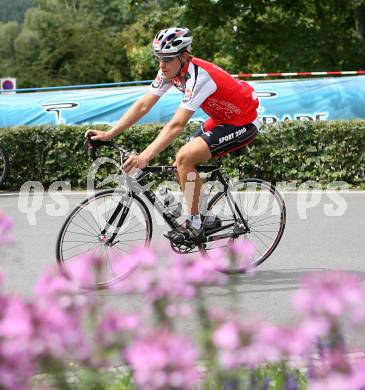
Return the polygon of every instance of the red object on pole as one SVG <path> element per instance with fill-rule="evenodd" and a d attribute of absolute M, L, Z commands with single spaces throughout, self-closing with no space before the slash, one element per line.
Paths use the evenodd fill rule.
<path fill-rule="evenodd" d="M 288 73 L 282 72 L 260 73 L 254 74 L 244 73 L 240 73 L 236 75 L 232 76 L 238 78 L 243 78 L 276 77 L 281 77 L 304 76 L 315 76 L 338 75 L 360 75 L 365 74 L 365 70 L 359 70 L 357 71 L 332 71 L 310 72 L 286 72 Z"/>

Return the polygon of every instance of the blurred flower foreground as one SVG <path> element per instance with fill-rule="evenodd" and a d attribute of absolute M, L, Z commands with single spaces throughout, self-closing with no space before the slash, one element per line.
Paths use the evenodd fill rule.
<path fill-rule="evenodd" d="M 81 287 L 94 284 L 103 261 L 100 257 L 85 255 L 69 267 L 67 276 L 55 269 L 47 270 L 37 284 L 32 297 L 23 298 L 5 293 L 2 277 L 0 283 L 0 390 L 50 389 L 141 389 L 145 390 L 200 389 L 260 389 L 365 390 L 365 367 L 362 359 L 353 359 L 346 349 L 345 335 L 363 329 L 365 322 L 365 290 L 356 276 L 336 271 L 321 272 L 304 278 L 300 281 L 300 288 L 292 298 L 293 309 L 298 312 L 298 322 L 291 327 L 280 326 L 258 319 L 242 318 L 235 306 L 236 298 L 232 279 L 217 271 L 228 260 L 223 252 L 215 252 L 208 258 L 198 255 L 174 255 L 162 244 L 159 249 L 137 248 L 125 258 L 113 259 L 115 269 L 122 268 L 130 261 L 139 266 L 128 277 L 110 287 L 114 295 L 125 302 L 135 293 L 142 303 L 132 312 L 123 312 L 106 303 L 99 291 Z M 6 247 L 13 244 L 11 232 L 13 222 L 0 210 L 0 257 L 5 261 Z M 228 311 L 207 303 L 206 291 L 212 288 L 222 288 L 232 296 L 232 302 Z M 248 258 L 253 251 L 250 242 L 232 246 L 231 255 Z M 194 323 L 194 335 L 187 334 L 182 324 Z"/>

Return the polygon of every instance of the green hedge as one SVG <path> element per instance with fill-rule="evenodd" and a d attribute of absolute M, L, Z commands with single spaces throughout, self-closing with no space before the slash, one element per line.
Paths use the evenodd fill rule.
<path fill-rule="evenodd" d="M 301 182 L 312 180 L 325 184 L 334 181 L 345 181 L 351 185 L 365 188 L 365 120 L 354 120 L 352 121 L 284 122 L 277 125 L 265 126 L 261 134 L 251 146 L 249 155 L 236 158 L 231 156 L 224 157 L 224 165 L 230 175 L 234 176 L 259 177 L 275 183 L 279 181 L 296 181 Z M 8 188 L 18 189 L 26 180 L 40 181 L 45 187 L 57 180 L 68 181 L 74 189 L 85 187 L 90 160 L 85 155 L 82 148 L 85 126 L 26 126 L 13 128 L 0 129 L 0 142 L 10 155 L 11 172 L 7 184 Z M 162 126 L 157 124 L 134 126 L 119 136 L 117 141 L 123 144 L 128 148 L 140 151 L 154 139 Z M 183 144 L 188 134 L 184 133 L 152 163 L 157 164 L 169 164 L 173 162 L 176 151 Z M 190 131 L 195 128 L 192 124 Z"/>

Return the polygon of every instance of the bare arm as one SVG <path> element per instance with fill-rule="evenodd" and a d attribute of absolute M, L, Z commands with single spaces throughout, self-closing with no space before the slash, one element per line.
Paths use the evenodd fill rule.
<path fill-rule="evenodd" d="M 143 169 L 148 163 L 151 160 L 155 157 L 168 146 L 173 142 L 175 138 L 179 135 L 184 128 L 194 112 L 183 108 L 179 108 L 176 112 L 172 119 L 165 125 L 159 134 L 151 144 L 139 155 L 135 156 L 131 156 L 125 163 L 123 167 L 127 173 L 134 168 L 138 168 Z"/>
<path fill-rule="evenodd" d="M 156 138 L 141 154 L 142 158 L 146 159 L 148 162 L 154 158 L 174 141 L 184 128 L 194 112 L 183 108 L 179 108 L 176 112 L 172 119 L 165 125 L 159 134 Z"/>
<path fill-rule="evenodd" d="M 85 136 L 86 137 L 91 133 L 94 135 L 90 139 L 97 140 L 109 140 L 115 137 L 128 128 L 134 124 L 147 113 L 156 104 L 160 97 L 156 95 L 151 92 L 148 92 L 140 98 L 130 107 L 113 127 L 109 130 L 105 132 L 104 131 L 90 130 L 86 131 Z"/>
<path fill-rule="evenodd" d="M 134 124 L 140 119 L 147 113 L 149 112 L 152 107 L 156 104 L 160 97 L 156 95 L 151 92 L 147 92 L 146 94 L 136 101 L 120 119 L 109 131 L 112 138 L 113 138 Z"/>

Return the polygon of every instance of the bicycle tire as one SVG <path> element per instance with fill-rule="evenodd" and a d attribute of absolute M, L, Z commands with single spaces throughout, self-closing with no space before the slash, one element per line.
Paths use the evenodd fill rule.
<path fill-rule="evenodd" d="M 101 278 L 99 274 L 97 283 L 81 287 L 89 289 L 100 289 L 105 288 L 126 277 L 139 265 L 133 264 L 125 269 L 124 273 L 116 275 L 113 271 L 112 264 L 114 257 L 121 256 L 128 256 L 128 251 L 136 244 L 142 244 L 148 246 L 152 237 L 152 219 L 149 211 L 145 203 L 135 193 L 127 195 L 133 197 L 131 205 L 125 221 L 118 232 L 117 237 L 123 238 L 123 242 L 119 240 L 112 246 L 108 246 L 100 240 L 102 226 L 105 226 L 105 221 L 109 219 L 118 202 L 118 191 L 110 190 L 105 190 L 97 193 L 93 196 L 86 199 L 82 202 L 69 214 L 60 231 L 57 239 L 56 250 L 56 256 L 57 262 L 62 272 L 67 276 L 67 270 L 68 262 L 72 260 L 82 261 L 82 254 L 91 253 L 103 258 L 105 265 L 105 271 Z M 137 224 L 141 221 L 142 238 L 134 239 L 127 235 L 136 234 L 141 230 L 134 229 L 140 225 Z M 131 221 L 135 225 L 131 227 L 128 225 Z M 112 224 L 107 230 L 115 228 Z M 111 201 L 112 207 L 109 207 Z M 75 239 L 71 238 L 75 235 Z M 110 269 L 108 273 L 108 266 Z"/>
<path fill-rule="evenodd" d="M 262 264 L 272 253 L 280 242 L 285 228 L 286 220 L 286 207 L 283 199 L 275 187 L 271 184 L 260 179 L 242 179 L 230 186 L 230 190 L 236 191 L 236 196 L 235 203 L 239 208 L 250 230 L 247 234 L 242 234 L 234 238 L 233 226 L 231 238 L 211 242 L 200 248 L 201 252 L 209 256 L 209 251 L 219 246 L 225 250 L 233 240 L 243 238 L 248 244 L 248 249 L 254 253 L 249 254 L 249 260 L 244 254 L 241 260 L 235 254 L 235 261 L 219 270 L 227 274 L 238 274 L 243 273 Z M 233 211 L 229 206 L 225 192 L 218 192 L 211 200 L 208 204 L 207 211 L 208 215 L 216 215 L 221 219 L 223 224 L 228 222 L 232 224 L 235 220 L 234 215 L 227 215 L 227 210 Z M 270 240 L 270 245 L 264 248 L 265 240 Z M 218 232 L 217 234 L 227 233 L 228 229 Z M 232 257 L 232 250 L 230 250 L 229 255 L 225 257 Z M 245 206 L 246 207 L 242 208 L 242 198 Z M 266 200 L 268 207 L 264 208 Z M 249 209 L 251 203 L 252 210 Z"/>
<path fill-rule="evenodd" d="M 9 164 L 9 160 L 8 155 L 4 148 L 0 145 L 0 186 L 3 185 L 7 178 L 9 174 L 9 168 L 10 170 Z"/>

